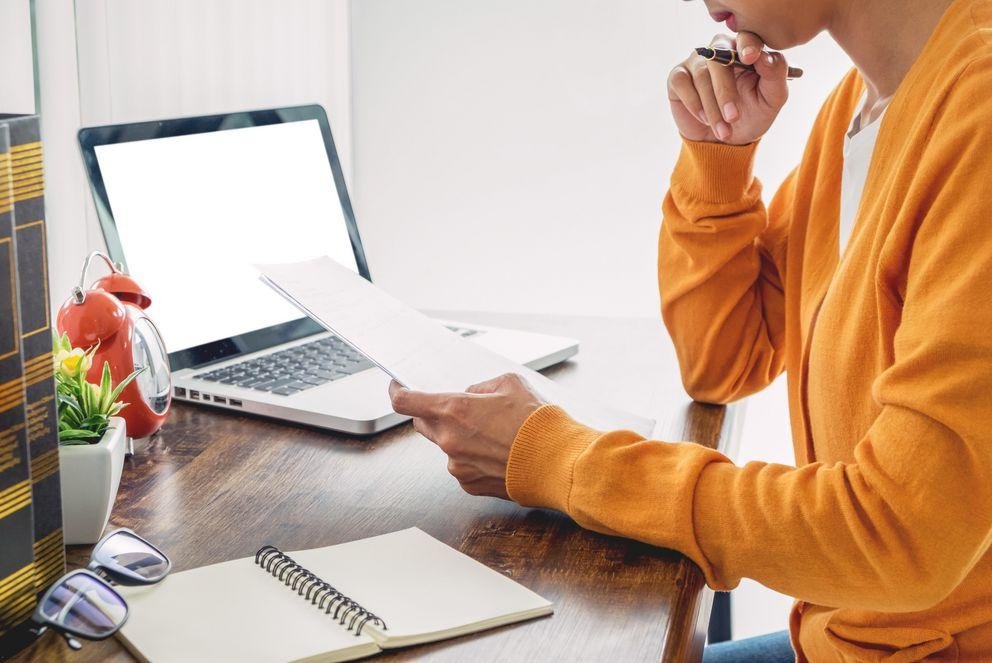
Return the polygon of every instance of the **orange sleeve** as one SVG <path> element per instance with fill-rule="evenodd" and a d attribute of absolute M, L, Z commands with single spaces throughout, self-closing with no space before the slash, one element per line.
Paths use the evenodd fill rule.
<path fill-rule="evenodd" d="M 698 401 L 723 403 L 742 398 L 769 385 L 784 369 L 784 259 L 795 174 L 789 176 L 767 210 L 761 199 L 762 186 L 751 172 L 757 143 L 741 146 L 685 140 L 663 206 L 664 219 L 660 235 L 658 272 L 663 317 L 674 343 L 687 393 Z"/>
<path fill-rule="evenodd" d="M 932 607 L 958 586 L 992 545 L 992 255 L 992 187 L 987 186 L 992 135 L 983 103 L 992 80 L 992 57 L 975 63 L 953 89 L 946 113 L 934 126 L 934 138 L 915 164 L 897 212 L 919 220 L 905 273 L 905 296 L 891 364 L 878 375 L 869 394 L 854 396 L 873 399 L 881 413 L 854 448 L 852 462 L 816 463 L 797 468 L 758 462 L 739 468 L 719 453 L 694 444 L 647 441 L 630 432 L 598 432 L 575 422 L 556 406 L 543 406 L 526 421 L 514 440 L 507 471 L 507 492 L 520 504 L 562 509 L 584 527 L 679 550 L 699 564 L 712 588 L 730 589 L 747 576 L 785 594 L 823 606 L 907 613 Z M 842 412 L 838 404 L 810 403 L 810 407 Z"/>

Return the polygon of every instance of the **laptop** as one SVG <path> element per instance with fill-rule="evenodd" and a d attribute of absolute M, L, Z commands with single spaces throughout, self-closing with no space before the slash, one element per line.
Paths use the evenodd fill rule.
<path fill-rule="evenodd" d="M 309 319 L 261 282 L 253 264 L 291 262 L 327 255 L 371 281 L 371 275 L 326 113 L 319 105 L 303 106 L 80 129 L 78 138 L 108 251 L 151 295 L 150 317 L 155 321 L 169 354 L 174 399 L 358 435 L 372 435 L 409 419 L 393 412 L 387 393 L 389 377 L 349 345 Z M 542 369 L 576 355 L 579 344 L 573 339 L 444 320 L 449 329 L 533 369 Z"/>

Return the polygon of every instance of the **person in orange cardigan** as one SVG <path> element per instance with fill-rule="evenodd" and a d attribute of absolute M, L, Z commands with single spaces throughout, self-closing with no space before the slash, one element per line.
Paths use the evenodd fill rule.
<path fill-rule="evenodd" d="M 787 636 L 709 648 L 706 660 L 893 661 L 992 661 L 992 239 L 992 0 L 707 0 L 707 8 L 737 34 L 716 41 L 736 48 L 756 72 L 721 67 L 694 56 L 674 68 L 669 79 L 670 106 L 684 141 L 663 207 L 658 269 L 664 319 L 675 345 L 686 390 L 694 399 L 723 404 L 753 394 L 786 371 L 796 467 L 756 463 L 737 468 L 727 457 L 699 445 L 645 440 L 630 431 L 593 431 L 535 393 L 521 379 L 508 375 L 459 394 L 422 394 L 391 385 L 394 406 L 449 455 L 449 469 L 468 493 L 513 499 L 521 505 L 559 509 L 589 529 L 678 550 L 699 564 L 711 588 L 730 591 L 745 576 L 796 599 Z M 761 139 L 784 105 L 788 91 L 785 57 L 769 52 L 803 43 L 827 30 L 856 64 L 829 95 L 811 130 L 802 159 L 766 207 L 751 168 Z"/>

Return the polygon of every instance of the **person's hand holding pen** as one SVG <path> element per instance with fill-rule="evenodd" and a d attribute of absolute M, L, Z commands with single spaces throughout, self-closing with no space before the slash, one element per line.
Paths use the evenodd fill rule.
<path fill-rule="evenodd" d="M 711 43 L 712 48 L 737 50 L 741 64 L 752 65 L 753 69 L 725 65 L 694 52 L 671 71 L 668 80 L 668 93 L 675 122 L 682 136 L 689 140 L 744 145 L 760 139 L 771 125 L 788 98 L 787 78 L 789 69 L 782 53 L 764 52 L 764 41 L 754 33 L 743 31 L 734 36 L 718 35 Z"/>

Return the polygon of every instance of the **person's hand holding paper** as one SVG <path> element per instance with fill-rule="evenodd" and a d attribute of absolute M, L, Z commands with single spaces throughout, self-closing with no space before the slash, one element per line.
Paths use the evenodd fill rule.
<path fill-rule="evenodd" d="M 390 386 L 390 396 L 396 412 L 414 417 L 414 427 L 419 433 L 437 444 L 449 456 L 448 469 L 467 493 L 479 496 L 491 496 L 508 499 L 505 480 L 510 450 L 517 433 L 527 419 L 545 403 L 520 375 L 508 374 L 468 388 L 465 393 L 432 394 L 406 389 L 394 381 Z"/>
<path fill-rule="evenodd" d="M 505 477 L 506 461 L 515 436 L 525 420 L 545 403 L 559 404 L 579 420 L 591 427 L 610 430 L 623 427 L 649 437 L 656 422 L 580 399 L 537 372 L 520 365 L 458 335 L 401 302 L 328 257 L 293 264 L 258 266 L 264 281 L 318 323 L 340 336 L 395 379 L 389 391 L 396 412 L 414 417 L 415 429 L 436 443 L 449 455 L 449 469 L 469 492 L 506 498 Z"/>

